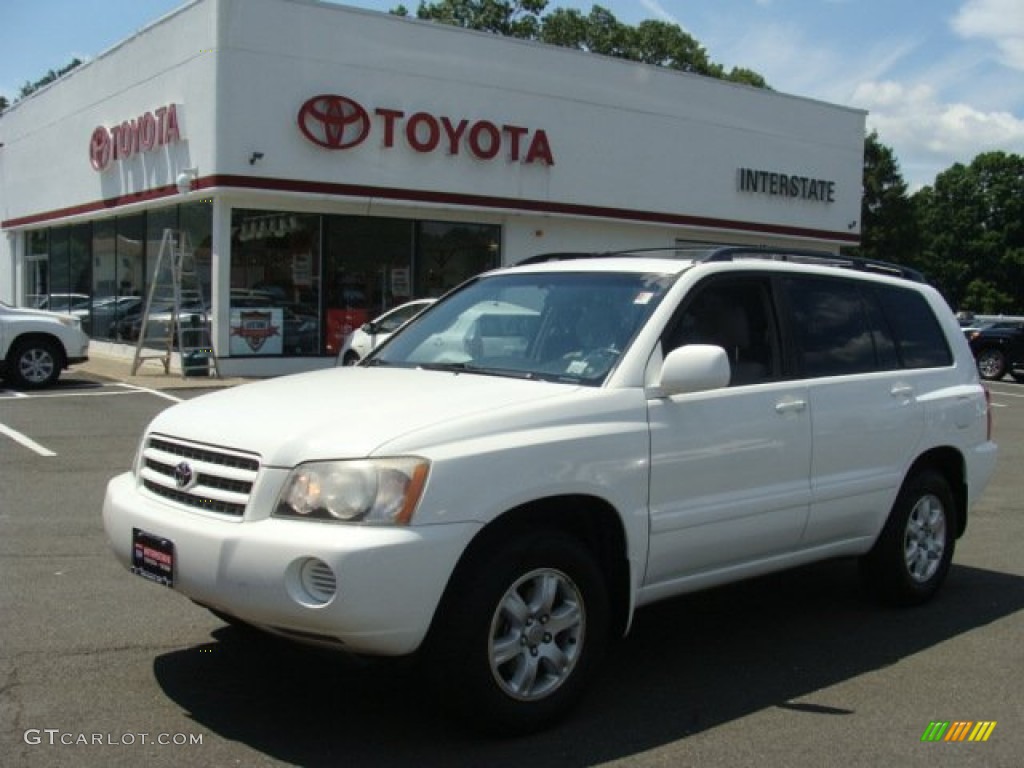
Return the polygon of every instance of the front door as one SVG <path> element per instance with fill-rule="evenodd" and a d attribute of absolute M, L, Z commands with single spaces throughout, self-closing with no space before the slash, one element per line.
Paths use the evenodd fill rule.
<path fill-rule="evenodd" d="M 735 568 L 750 569 L 796 548 L 807 519 L 809 501 L 810 421 L 806 388 L 783 377 L 778 327 L 768 277 L 730 275 L 713 278 L 693 290 L 663 338 L 663 352 L 687 343 L 717 344 L 727 350 L 733 377 L 728 389 L 649 399 L 648 405 L 651 434 L 650 547 L 645 586 L 674 591 L 688 578 L 705 585 L 736 572 Z"/>

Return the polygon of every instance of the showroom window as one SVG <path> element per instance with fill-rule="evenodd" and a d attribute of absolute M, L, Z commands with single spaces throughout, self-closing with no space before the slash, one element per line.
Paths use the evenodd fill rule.
<path fill-rule="evenodd" d="M 212 205 L 207 201 L 127 216 L 115 217 L 69 226 L 37 230 L 26 234 L 26 268 L 24 286 L 25 305 L 77 314 L 82 319 L 83 327 L 92 338 L 133 343 L 137 340 L 139 323 L 165 228 L 184 229 L 190 238 L 203 291 L 209 308 L 212 258 L 211 245 Z M 170 279 L 168 271 L 162 279 Z"/>
<path fill-rule="evenodd" d="M 237 209 L 232 212 L 232 244 L 230 292 L 230 355 L 235 356 L 255 356 L 270 355 L 303 356 L 318 355 L 321 347 L 320 299 L 319 216 L 286 212 Z"/>
<path fill-rule="evenodd" d="M 231 321 L 231 355 L 337 355 L 349 333 L 383 313 L 414 298 L 438 296 L 467 279 L 500 263 L 498 226 L 376 217 L 300 214 L 284 211 L 237 209 L 232 212 Z"/>

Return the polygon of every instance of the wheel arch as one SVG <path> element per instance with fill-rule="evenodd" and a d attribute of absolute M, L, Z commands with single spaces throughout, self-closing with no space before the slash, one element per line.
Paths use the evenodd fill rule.
<path fill-rule="evenodd" d="M 560 495 L 531 501 L 507 511 L 481 529 L 467 547 L 452 573 L 434 617 L 436 623 L 456 590 L 452 587 L 462 582 L 462 576 L 488 557 L 488 553 L 499 543 L 519 534 L 544 529 L 556 531 L 569 535 L 581 542 L 593 555 L 605 579 L 609 602 L 611 637 L 622 636 L 628 628 L 631 608 L 631 582 L 625 530 L 618 512 L 604 499 L 586 495 Z"/>
<path fill-rule="evenodd" d="M 950 446 L 941 446 L 933 448 L 919 456 L 911 466 L 904 477 L 909 478 L 920 472 L 930 469 L 939 472 L 948 483 L 956 505 L 956 538 L 960 538 L 965 531 L 967 523 L 967 500 L 966 471 L 964 457 L 958 449 Z"/>
<path fill-rule="evenodd" d="M 58 355 L 58 367 L 62 370 L 67 368 L 68 362 L 67 352 L 62 341 L 58 336 L 40 331 L 27 331 L 13 338 L 8 348 L 7 359 L 10 362 L 14 353 L 26 345 L 34 342 L 43 341 L 51 343 L 56 348 Z"/>

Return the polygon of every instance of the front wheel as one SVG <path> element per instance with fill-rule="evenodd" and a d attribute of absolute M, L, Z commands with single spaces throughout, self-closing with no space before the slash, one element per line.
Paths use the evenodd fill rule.
<path fill-rule="evenodd" d="M 956 519 L 955 504 L 948 482 L 941 474 L 932 470 L 926 470 L 908 478 L 896 499 L 885 526 L 873 549 L 860 560 L 862 573 L 869 588 L 883 601 L 899 605 L 921 604 L 931 598 L 943 583 L 948 573 L 954 552 Z"/>
<path fill-rule="evenodd" d="M 476 726 L 491 733 L 507 735 L 536 731 L 562 717 L 576 703 L 603 653 L 609 631 L 607 590 L 603 577 L 590 551 L 574 538 L 558 532 L 549 531 L 512 538 L 461 570 L 449 589 L 430 642 L 429 671 L 443 688 L 445 698 Z"/>

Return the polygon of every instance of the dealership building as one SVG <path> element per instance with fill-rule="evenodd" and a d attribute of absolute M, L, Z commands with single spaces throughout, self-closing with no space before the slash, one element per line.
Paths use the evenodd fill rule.
<path fill-rule="evenodd" d="M 865 113 L 860 110 L 586 53 L 310 0 L 193 0 L 0 114 L 0 301 L 79 313 L 93 338 L 93 354 L 131 355 L 138 332 L 138 313 L 165 257 L 169 232 L 188 249 L 196 264 L 221 374 L 262 376 L 330 366 L 346 333 L 366 320 L 414 297 L 437 296 L 477 273 L 539 253 L 702 244 L 778 244 L 832 250 L 859 242 Z"/>

